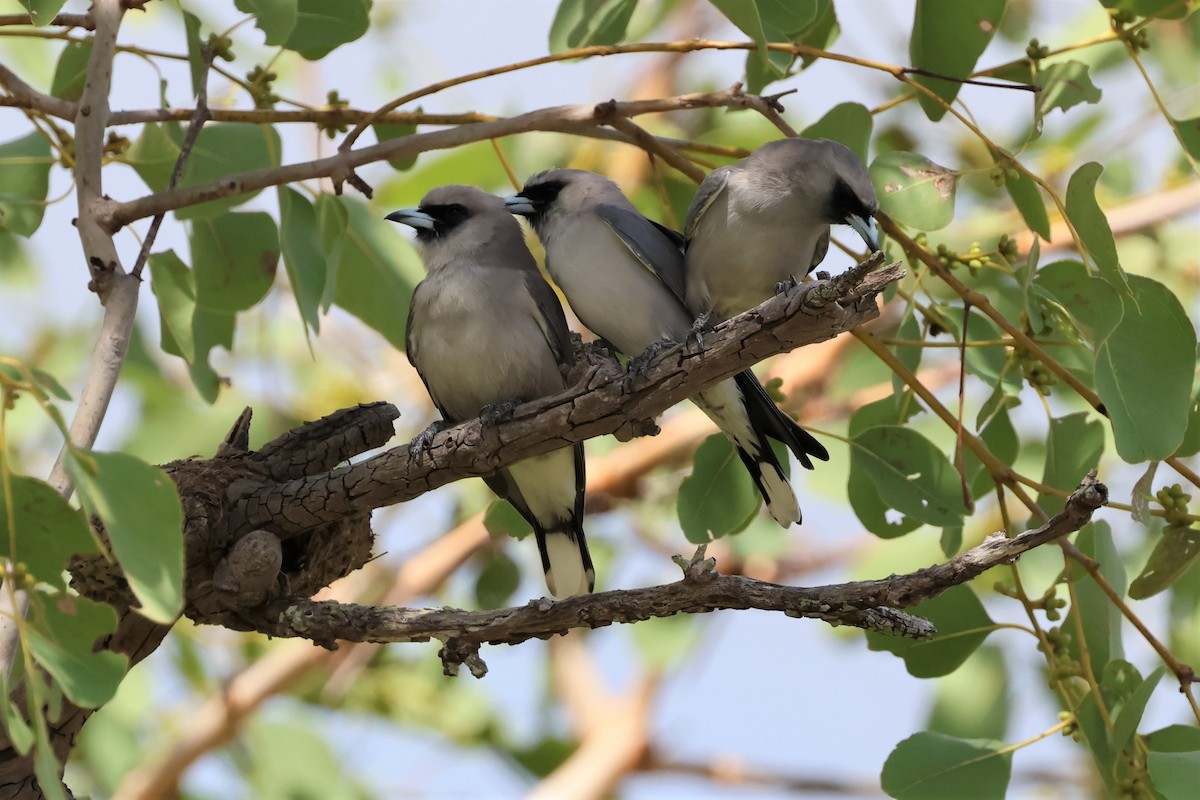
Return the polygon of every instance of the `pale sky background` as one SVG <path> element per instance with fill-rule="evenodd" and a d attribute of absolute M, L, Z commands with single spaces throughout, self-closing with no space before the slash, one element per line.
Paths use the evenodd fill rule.
<path fill-rule="evenodd" d="M 699 762 L 717 752 L 771 773 L 873 782 L 893 746 L 923 727 L 935 684 L 909 677 L 898 657 L 868 651 L 860 635 L 833 635 L 825 625 L 759 612 L 710 614 L 701 653 L 668 679 L 657 703 L 654 741 L 670 756 Z M 433 0 L 376 0 L 402 18 L 388 42 L 376 33 L 338 50 L 276 89 L 281 94 L 318 103 L 335 87 L 357 107 L 374 107 L 400 93 L 444 78 L 542 55 L 557 4 L 550 0 L 437 2 Z M 492 755 L 445 746 L 425 730 L 406 730 L 349 715 L 327 714 L 326 738 L 348 768 L 391 797 L 518 796 L 526 787 Z M 650 56 L 624 56 L 548 66 L 460 86 L 421 101 L 426 111 L 517 113 L 545 106 L 620 98 Z M 99 308 L 88 291 L 78 241 L 69 225 L 74 201 L 50 206 L 43 226 L 72 235 L 34 237 L 38 283 L 0 296 L 0 352 L 19 351 L 34 323 L 99 321 Z M 477 687 L 508 717 L 515 732 L 530 735 L 538 718 L 545 644 L 533 642 L 517 647 L 489 647 L 482 652 L 491 672 Z M 886 62 L 906 63 L 913 4 L 872 0 L 837 0 L 842 33 L 832 49 Z M 856 101 L 871 107 L 889 97 L 889 77 L 821 62 L 771 91 L 795 87 L 799 93 L 785 99 L 789 117 L 799 128 L 840 102 Z M 1047 702 L 1037 654 L 1017 632 L 999 631 L 988 640 L 1007 649 L 1014 702 L 1008 741 L 1020 741 L 1056 724 L 1056 709 Z M 819 550 L 859 538 L 861 527 L 844 501 L 844 483 L 807 473 L 797 480 L 806 507 L 805 524 L 788 535 L 814 539 Z M 378 515 L 381 548 L 395 555 L 412 550 L 441 531 L 448 508 L 444 492 Z M 636 776 L 620 790 L 626 798 L 791 796 L 668 776 Z M 961 96 L 989 133 L 1014 131 L 1028 118 L 1029 96 L 965 86 Z M 594 632 L 588 640 L 614 690 L 627 685 L 639 663 L 627 631 L 607 629 Z M 112 108 L 154 106 L 158 77 L 139 59 L 118 58 Z M 1103 25 L 1097 3 L 1076 0 L 1040 4 L 1038 30 L 1062 32 L 1064 22 L 1087 18 L 1052 46 L 1083 38 L 1089 25 Z M 610 589 L 674 579 L 677 567 L 644 553 L 621 559 L 601 582 Z M 1079 747 L 1055 736 L 1015 755 L 1014 774 L 1035 767 L 1058 772 L 1088 757 Z M 693 81 L 727 87 L 742 75 L 744 52 L 690 54 L 686 73 Z M 131 13 L 121 39 L 179 52 L 184 48 L 176 20 L 162 27 Z M 911 125 L 923 154 L 954 167 L 955 123 Z M 116 447 L 137 420 L 137 402 L 130 391 L 119 391 L 97 447 Z M 188 787 L 222 797 L 231 791 L 225 757 L 213 754 L 189 773 Z M 165 677 L 169 671 L 160 652 L 141 667 L 160 679 L 159 700 L 185 719 L 192 705 Z M 620 513 L 589 516 L 589 538 L 623 544 L 631 535 Z M 251 374 L 234 353 L 215 355 L 214 362 L 235 372 L 242 391 L 271 393 L 270 379 Z M 514 545 L 508 550 L 528 576 L 514 600 L 542 594 L 533 548 Z M 1170 692 L 1159 692 L 1151 702 L 1145 729 L 1180 720 L 1182 708 Z M 122 199 L 146 191 L 132 171 L 117 167 L 106 171 L 106 192 Z M 285 163 L 313 157 L 315 142 L 294 128 L 285 137 Z M 147 285 L 138 319 L 151 342 L 157 341 L 157 311 Z M 996 37 L 980 64 L 998 63 L 1020 55 L 1023 49 Z M 1128 93 L 1144 105 L 1145 91 L 1138 83 L 1114 83 L 1108 74 L 1096 78 L 1103 91 Z M 906 546 L 933 557 L 937 532 L 907 536 Z M 1137 639 L 1128 638 L 1129 658 L 1147 673 L 1155 666 Z M 155 249 L 187 246 L 179 227 L 166 225 Z M 170 73 L 172 103 L 185 105 L 185 80 Z M 276 697 L 262 712 L 268 718 L 285 715 L 292 701 Z M 118 239 L 126 265 L 131 264 L 138 244 L 128 234 Z M 25 134 L 12 112 L 6 112 L 4 139 Z M 55 169 L 50 196 L 66 191 L 68 176 Z M 832 573 L 805 576 L 813 584 L 847 577 Z M 231 4 L 221 3 L 220 20 L 236 21 Z M 417 422 L 402 420 L 398 437 L 416 432 Z M 273 208 L 274 193 L 265 193 L 256 205 Z M 1075 165 L 1110 153 L 1074 155 Z M 161 460 L 181 456 L 164 443 Z M 999 621 L 1015 609 L 1008 602 L 996 616 Z M 1015 782 L 1010 797 L 1029 796 Z M 87 3 L 72 1 L 66 10 L 83 10 Z M 1057 111 L 1046 126 L 1065 124 Z M 294 314 L 289 297 L 279 312 Z M 337 144 L 321 138 L 324 153 Z M 243 30 L 256 43 L 262 34 Z M 730 28 L 727 38 L 746 38 Z M 690 551 L 680 533 L 679 549 Z"/>

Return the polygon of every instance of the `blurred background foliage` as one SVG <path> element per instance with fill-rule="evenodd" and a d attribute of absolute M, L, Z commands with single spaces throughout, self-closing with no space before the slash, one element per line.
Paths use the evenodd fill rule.
<path fill-rule="evenodd" d="M 158 653 L 131 672 L 84 730 L 66 777 L 77 795 L 345 797 L 520 793 L 591 747 L 632 750 L 613 779 L 624 796 L 848 795 L 943 796 L 1190 797 L 1200 772 L 1199 712 L 1106 588 L 1158 638 L 1172 668 L 1200 661 L 1200 575 L 1192 498 L 1200 431 L 1195 375 L 1200 209 L 1200 15 L 1183 0 L 878 4 L 848 0 L 601 0 L 500 4 L 287 0 L 207 4 L 160 1 L 125 20 L 113 108 L 189 107 L 196 46 L 212 33 L 226 50 L 209 82 L 210 105 L 227 109 L 370 109 L 426 83 L 463 73 L 454 54 L 482 40 L 469 63 L 485 68 L 589 45 L 703 39 L 757 42 L 751 51 L 616 55 L 568 62 L 425 97 L 401 110 L 505 116 L 560 102 L 591 103 L 721 89 L 740 79 L 764 94 L 792 89 L 784 118 L 798 132 L 843 140 L 866 159 L 897 230 L 886 249 L 910 269 L 865 340 L 848 337 L 773 359 L 760 369 L 802 423 L 820 432 L 834 457 L 816 471 L 793 476 L 805 501 L 805 526 L 784 533 L 759 513 L 740 473 L 719 474 L 721 441 L 690 405 L 672 410 L 655 439 L 589 441 L 589 522 L 601 590 L 666 581 L 677 571 L 667 558 L 706 533 L 680 524 L 680 484 L 690 474 L 710 489 L 685 501 L 722 507 L 718 568 L 776 581 L 815 583 L 886 576 L 946 559 L 997 530 L 1019 531 L 1037 519 L 972 451 L 959 458 L 956 434 L 914 387 L 957 415 L 1049 514 L 1092 466 L 1112 490 L 1113 508 L 1073 539 L 1104 580 L 1050 546 L 918 607 L 942 632 L 931 644 L 896 641 L 750 613 L 656 621 L 485 654 L 493 671 L 483 682 L 444 679 L 433 646 L 349 647 L 337 652 L 181 623 Z M 399 438 L 417 434 L 436 414 L 401 351 L 408 296 L 422 272 L 410 242 L 380 218 L 444 183 L 472 183 L 498 193 L 551 164 L 591 169 L 613 177 L 649 217 L 679 227 L 695 184 L 629 145 L 559 134 L 530 133 L 362 169 L 375 197 L 333 196 L 322 181 L 191 208 L 169 217 L 150 263 L 136 336 L 99 445 L 155 463 L 212 451 L 243 406 L 255 407 L 252 445 L 348 404 L 386 398 L 400 406 Z M 0 155 L 0 352 L 43 371 L 77 395 L 100 317 L 73 239 L 69 139 L 58 123 L 6 108 Z M 477 481 L 468 481 L 374 515 L 380 558 L 333 590 L 339 599 L 491 608 L 542 594 L 532 548 L 505 540 L 518 527 Z M 183 182 L 330 154 L 347 124 L 208 125 Z M 753 112 L 703 109 L 638 119 L 709 169 L 782 134 Z M 0 26 L 0 61 L 37 88 L 71 100 L 81 92 L 87 32 Z M 178 122 L 114 127 L 104 190 L 123 200 L 163 188 L 183 135 Z M 38 403 L 23 398 L 6 413 L 4 458 L 12 472 L 44 477 L 62 440 Z M 921 77 L 899 82 L 881 63 L 1039 86 L 1039 94 Z M 977 308 L 965 319 L 963 293 L 975 292 L 1053 359 L 1058 371 Z M 1104 398 L 1112 424 L 1064 380 L 1069 375 Z M 767 51 L 765 42 L 791 43 L 852 56 Z M 117 240 L 131 263 L 144 222 Z M 861 254 L 835 251 L 823 268 L 837 271 Z M 250 244 L 275 255 L 268 264 L 239 256 Z M 407 135 L 413 127 L 375 125 L 376 137 Z M 504 19 L 479 37 L 460 25 Z M 634 731 L 605 746 L 602 729 Z"/>

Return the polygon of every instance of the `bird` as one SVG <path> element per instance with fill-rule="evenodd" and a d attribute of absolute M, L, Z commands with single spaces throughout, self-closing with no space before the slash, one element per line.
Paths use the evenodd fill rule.
<path fill-rule="evenodd" d="M 582 323 L 631 359 L 629 369 L 637 369 L 664 346 L 684 341 L 692 334 L 693 317 L 685 305 L 683 238 L 679 234 L 644 217 L 614 182 L 591 171 L 553 168 L 531 176 L 520 192 L 505 199 L 508 211 L 528 219 L 545 248 L 547 269 Z M 802 521 L 800 508 L 783 467 L 768 441 L 769 437 L 785 443 L 805 467 L 812 469 L 811 457 L 828 459 L 827 450 L 776 406 L 752 372 L 748 370 L 699 393 L 692 399 L 730 440 L 764 500 L 771 516 L 783 527 Z"/>
<path fill-rule="evenodd" d="M 523 232 L 500 198 L 474 186 L 450 185 L 430 190 L 417 207 L 391 212 L 385 219 L 413 227 L 427 276 L 414 288 L 407 322 L 406 352 L 442 417 L 412 441 L 417 458 L 442 428 L 481 415 L 484 425 L 500 421 L 517 403 L 560 392 L 566 387 L 563 368 L 572 365 L 573 349 L 564 312 L 556 294 L 542 276 L 525 242 Z M 548 589 L 557 598 L 591 593 L 596 579 L 583 528 L 585 472 L 583 445 L 578 444 L 519 461 L 483 479 L 494 493 L 510 502 L 533 528 Z"/>
<path fill-rule="evenodd" d="M 713 170 L 702 182 L 692 200 L 684 223 L 686 257 L 686 299 L 689 310 L 702 320 L 714 323 L 728 319 L 758 305 L 805 276 L 824 259 L 830 242 L 830 224 L 845 224 L 856 230 L 872 253 L 880 248 L 873 217 L 880 207 L 866 167 L 851 149 L 836 141 L 791 138 L 765 143 L 739 162 Z"/>

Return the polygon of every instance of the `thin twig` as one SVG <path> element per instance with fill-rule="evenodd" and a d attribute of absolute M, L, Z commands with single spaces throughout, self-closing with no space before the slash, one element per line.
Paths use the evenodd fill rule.
<path fill-rule="evenodd" d="M 207 86 L 208 74 L 214 55 L 210 45 L 206 44 L 202 47 L 201 60 L 201 70 L 195 108 L 185 137 L 167 185 L 168 190 L 174 189 L 182 176 L 184 168 L 197 140 L 203 125 L 211 116 L 207 102 Z M 160 212 L 154 216 L 143 241 L 131 273 L 136 278 L 140 278 L 159 229 L 165 217 L 165 212 Z"/>

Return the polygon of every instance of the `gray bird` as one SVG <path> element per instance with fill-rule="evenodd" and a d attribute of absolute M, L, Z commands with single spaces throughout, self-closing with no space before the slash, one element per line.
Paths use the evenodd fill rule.
<path fill-rule="evenodd" d="M 684 341 L 692 331 L 693 316 L 684 305 L 684 260 L 680 235 L 645 218 L 611 180 L 587 171 L 556 168 L 533 175 L 520 192 L 504 201 L 511 212 L 529 218 L 545 248 L 547 269 L 566 296 L 574 312 L 587 327 L 634 360 L 631 368 L 666 344 Z M 752 373 L 746 371 L 691 398 L 731 440 L 775 520 L 785 527 L 802 519 L 798 503 L 768 437 L 784 442 L 807 468 L 813 468 L 809 456 L 827 460 L 826 449 L 778 408 Z"/>
<path fill-rule="evenodd" d="M 514 404 L 563 391 L 566 383 L 561 367 L 570 365 L 573 353 L 564 313 L 555 293 L 539 273 L 519 225 L 506 210 L 502 200 L 475 187 L 455 185 L 430 190 L 418 208 L 395 211 L 385 218 L 414 228 L 427 274 L 414 290 L 407 324 L 406 351 L 445 422 L 435 423 L 413 442 L 418 455 L 440 428 L 482 415 L 486 424 L 503 416 Z M 583 446 L 576 445 L 520 461 L 483 479 L 496 494 L 509 501 L 534 529 L 548 588 L 556 598 L 592 592 L 595 573 L 582 527 L 585 477 Z"/>
<path fill-rule="evenodd" d="M 879 248 L 873 217 L 878 210 L 878 200 L 866 168 L 854 152 L 838 142 L 792 138 L 765 143 L 742 161 L 713 170 L 701 184 L 690 205 L 685 224 L 687 275 L 687 304 L 692 313 L 716 321 L 728 319 L 758 305 L 807 274 L 824 259 L 829 245 L 831 224 L 847 224 L 857 231 L 872 252 Z"/>

